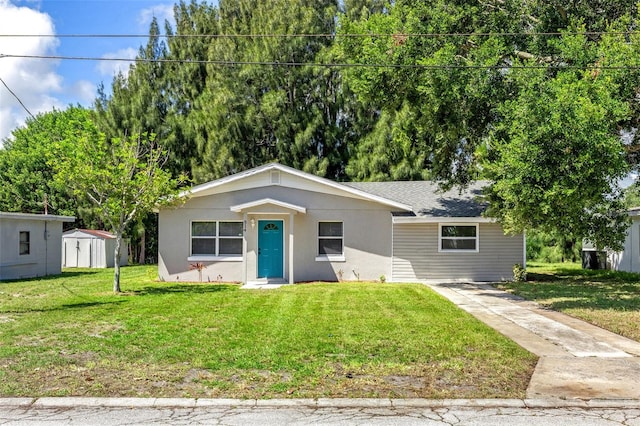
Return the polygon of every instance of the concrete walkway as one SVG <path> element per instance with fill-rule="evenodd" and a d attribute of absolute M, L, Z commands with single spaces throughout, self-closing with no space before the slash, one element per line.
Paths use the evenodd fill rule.
<path fill-rule="evenodd" d="M 640 343 L 620 336 L 566 315 L 545 309 L 533 302 L 527 301 L 486 284 L 428 284 L 431 288 L 477 318 L 517 343 L 524 348 L 540 357 L 527 391 L 527 398 L 592 399 L 596 398 L 613 399 L 640 399 Z"/>

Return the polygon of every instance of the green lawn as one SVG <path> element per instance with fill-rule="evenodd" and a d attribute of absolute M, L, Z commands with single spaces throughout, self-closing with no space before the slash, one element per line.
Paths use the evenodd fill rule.
<path fill-rule="evenodd" d="M 583 270 L 579 264 L 565 263 L 555 264 L 533 263 L 528 266 L 528 281 L 521 283 L 500 283 L 497 287 L 511 292 L 550 308 L 584 320 L 621 335 L 640 341 L 640 274 L 610 271 Z"/>
<path fill-rule="evenodd" d="M 68 270 L 59 277 L 0 283 L 0 396 L 52 396 L 56 395 L 275 398 L 354 397 L 496 398 L 523 398 L 536 358 L 420 284 L 320 283 L 286 286 L 276 290 L 243 290 L 232 284 L 156 282 L 156 267 L 126 267 L 122 274 L 123 295 L 111 294 L 112 271 Z"/>

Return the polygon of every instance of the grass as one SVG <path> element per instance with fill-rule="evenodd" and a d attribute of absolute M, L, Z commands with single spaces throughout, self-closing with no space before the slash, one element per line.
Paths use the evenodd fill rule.
<path fill-rule="evenodd" d="M 0 396 L 134 396 L 258 398 L 303 397 L 523 398 L 536 358 L 422 285 L 366 283 L 316 283 L 282 287 L 277 290 L 241 290 L 238 285 L 206 283 L 163 283 L 155 281 L 155 267 L 126 267 L 122 274 L 123 295 L 111 294 L 112 271 L 80 270 L 66 271 L 59 277 L 0 283 Z"/>
<path fill-rule="evenodd" d="M 579 318 L 613 332 L 640 342 L 640 274 L 602 270 L 583 270 L 580 264 L 566 263 L 549 264 L 533 263 L 528 266 L 528 281 L 519 283 L 504 283 L 496 284 L 497 287 L 511 292 L 549 308 Z"/>

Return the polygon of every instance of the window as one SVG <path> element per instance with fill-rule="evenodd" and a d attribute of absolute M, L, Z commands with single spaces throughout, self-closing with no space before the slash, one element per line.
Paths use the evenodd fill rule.
<path fill-rule="evenodd" d="M 479 248 L 478 241 L 478 224 L 466 225 L 448 225 L 440 225 L 439 242 L 439 251 L 457 251 L 478 252 Z"/>
<path fill-rule="evenodd" d="M 26 255 L 30 254 L 30 232 L 26 231 L 20 231 L 19 238 L 19 254 L 22 255 Z"/>
<path fill-rule="evenodd" d="M 243 222 L 202 221 L 194 221 L 191 225 L 191 256 L 231 256 L 236 257 L 242 255 L 243 239 Z"/>
<path fill-rule="evenodd" d="M 343 222 L 319 222 L 318 233 L 318 253 L 320 257 L 343 257 L 343 251 L 344 246 L 343 241 Z"/>

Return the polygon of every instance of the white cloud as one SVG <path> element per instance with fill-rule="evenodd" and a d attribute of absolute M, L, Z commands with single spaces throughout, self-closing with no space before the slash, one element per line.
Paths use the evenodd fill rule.
<path fill-rule="evenodd" d="M 125 75 L 128 74 L 130 65 L 134 62 L 130 61 L 117 60 L 119 61 L 100 61 L 97 66 L 97 69 L 101 76 L 105 76 L 110 78 L 121 72 Z M 138 49 L 130 47 L 113 52 L 104 54 L 100 57 L 107 59 L 135 59 L 138 53 Z"/>
<path fill-rule="evenodd" d="M 96 98 L 97 92 L 95 84 L 89 81 L 85 80 L 79 80 L 72 85 L 69 90 L 69 94 L 81 104 L 84 105 L 93 103 Z"/>
<path fill-rule="evenodd" d="M 138 18 L 138 23 L 144 30 L 148 30 L 149 26 L 152 21 L 153 17 L 157 18 L 161 31 L 164 30 L 164 23 L 167 19 L 173 26 L 174 22 L 173 9 L 173 4 L 159 4 L 142 10 L 141 11 Z"/>
<path fill-rule="evenodd" d="M 0 57 L 0 77 L 33 115 L 62 105 L 52 94 L 62 92 L 62 77 L 56 73 L 57 60 Z M 0 34 L 16 35 L 23 34 L 39 34 L 53 36 L 56 32 L 50 15 L 25 7 L 19 7 L 6 0 L 0 0 Z M 0 37 L 0 53 L 6 55 L 51 55 L 59 44 L 58 39 L 54 37 Z M 28 114 L 17 99 L 2 85 L 0 85 L 0 141 L 9 136 L 12 129 L 23 123 Z"/>

